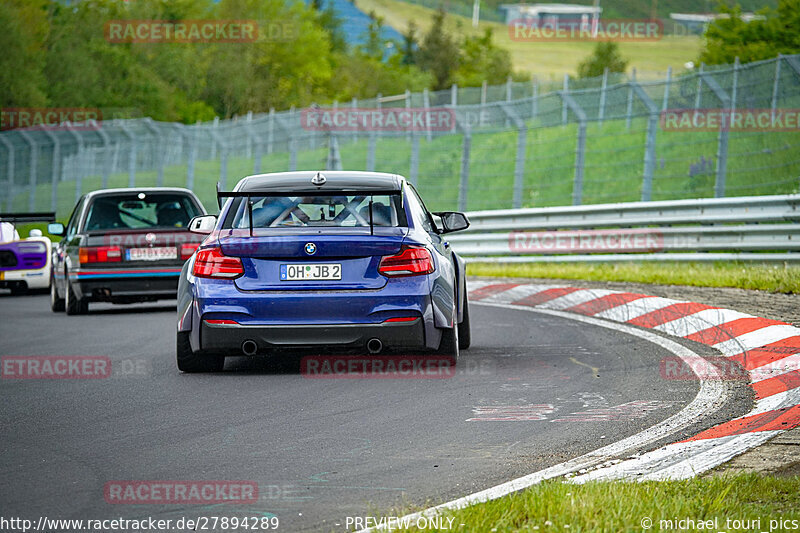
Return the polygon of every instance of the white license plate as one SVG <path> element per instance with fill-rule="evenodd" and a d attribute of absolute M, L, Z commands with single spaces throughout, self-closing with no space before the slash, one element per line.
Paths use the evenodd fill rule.
<path fill-rule="evenodd" d="M 177 247 L 158 247 L 156 248 L 134 248 L 126 250 L 126 259 L 130 261 L 151 261 L 173 259 L 177 259 Z"/>
<path fill-rule="evenodd" d="M 341 280 L 341 264 L 282 264 L 280 267 L 280 277 L 281 281 L 303 280 Z"/>

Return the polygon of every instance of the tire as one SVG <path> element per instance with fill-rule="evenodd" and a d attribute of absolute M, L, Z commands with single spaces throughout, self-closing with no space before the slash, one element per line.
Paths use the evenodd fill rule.
<path fill-rule="evenodd" d="M 65 300 L 59 296 L 55 280 L 53 276 L 51 276 L 50 285 L 50 307 L 53 312 L 65 312 Z"/>
<path fill-rule="evenodd" d="M 471 344 L 471 331 L 469 311 L 469 304 L 465 295 L 462 322 L 458 324 L 458 345 L 460 350 L 465 350 L 469 348 Z"/>
<path fill-rule="evenodd" d="M 223 370 L 225 357 L 195 352 L 191 349 L 190 338 L 190 332 L 177 332 L 176 345 L 176 358 L 177 366 L 180 371 L 188 373 L 209 372 L 219 372 Z"/>
<path fill-rule="evenodd" d="M 72 285 L 67 277 L 66 282 L 66 287 L 65 310 L 67 315 L 82 315 L 88 313 L 88 301 L 84 298 L 78 298 L 75 294 L 72 288 Z"/>
<path fill-rule="evenodd" d="M 459 357 L 459 328 L 455 324 L 453 328 L 442 329 L 442 335 L 437 353 L 443 356 L 449 356 L 453 358 L 456 363 Z"/>

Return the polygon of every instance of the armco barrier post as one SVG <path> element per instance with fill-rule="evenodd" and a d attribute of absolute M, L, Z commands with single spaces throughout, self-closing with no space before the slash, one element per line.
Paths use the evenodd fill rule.
<path fill-rule="evenodd" d="M 103 145 L 102 149 L 103 157 L 102 184 L 103 189 L 107 188 L 111 172 L 113 171 L 111 166 L 113 162 L 110 157 L 111 148 L 111 144 L 109 136 L 97 122 L 93 119 L 90 121 L 103 141 Z"/>
<path fill-rule="evenodd" d="M 409 180 L 413 185 L 417 184 L 419 164 L 419 135 L 415 133 L 412 133 L 410 164 Z"/>
<path fill-rule="evenodd" d="M 729 128 L 725 127 L 719 127 L 718 144 L 716 156 L 717 161 L 714 193 L 716 198 L 725 197 L 728 152 L 729 134 Z M 714 77 L 703 72 L 701 67 L 699 78 L 700 86 L 698 90 L 706 83 L 721 103 L 723 108 L 729 111 L 731 110 L 732 102 L 731 98 L 723 88 L 719 84 Z"/>
<path fill-rule="evenodd" d="M 699 69 L 696 94 L 695 99 L 694 109 L 699 109 L 701 105 L 702 99 L 702 95 L 703 79 L 705 67 L 704 63 L 701 62 Z"/>
<path fill-rule="evenodd" d="M 636 69 L 633 67 L 631 79 L 628 84 L 627 104 L 626 111 L 626 130 L 630 130 L 631 126 L 632 115 L 633 109 L 633 94 L 634 90 L 632 85 L 636 83 Z"/>
<path fill-rule="evenodd" d="M 267 154 L 271 154 L 273 152 L 274 132 L 275 112 L 274 108 L 270 108 L 268 116 L 268 121 L 267 144 Z"/>
<path fill-rule="evenodd" d="M 297 168 L 297 142 L 295 134 L 293 130 L 290 130 L 289 135 L 289 142 L 288 140 L 290 154 L 289 167 L 289 171 L 295 171 Z"/>
<path fill-rule="evenodd" d="M 82 180 L 85 169 L 83 164 L 84 160 L 84 144 L 81 135 L 73 129 L 71 124 L 68 120 L 65 124 L 65 129 L 72 134 L 76 140 L 77 146 L 77 153 L 75 157 L 77 170 L 75 174 L 75 191 L 74 202 L 77 203 L 82 194 Z"/>
<path fill-rule="evenodd" d="M 13 144 L 3 135 L 0 132 L 0 140 L 6 149 L 8 156 L 6 166 L 7 173 L 6 204 L 6 211 L 10 212 L 13 211 L 14 185 L 15 157 Z"/>
<path fill-rule="evenodd" d="M 189 148 L 187 162 L 187 172 L 186 187 L 191 190 L 194 190 L 195 172 L 195 164 L 198 148 L 198 138 L 199 126 L 190 126 L 183 129 L 188 135 L 188 143 Z"/>
<path fill-rule="evenodd" d="M 781 72 L 782 54 L 778 54 L 778 57 L 775 59 L 776 63 L 774 79 L 772 96 L 771 103 L 771 119 L 774 124 L 779 92 L 779 87 Z"/>
<path fill-rule="evenodd" d="M 579 126 L 576 147 L 574 175 L 573 190 L 572 201 L 574 205 L 581 205 L 582 201 L 584 174 L 587 121 L 587 116 L 584 110 L 580 106 L 570 95 L 565 92 L 558 92 L 565 105 L 571 109 L 578 119 Z"/>
<path fill-rule="evenodd" d="M 470 157 L 471 145 L 471 133 L 469 124 L 463 124 L 463 142 L 461 162 L 460 182 L 459 184 L 458 207 L 459 211 L 465 211 L 466 209 L 468 197 Z"/>
<path fill-rule="evenodd" d="M 655 169 L 655 164 L 656 138 L 659 121 L 659 111 L 657 106 L 637 82 L 631 80 L 629 84 L 636 96 L 644 105 L 648 111 L 648 121 L 645 146 L 643 177 L 641 196 L 641 201 L 650 201 L 652 192 L 652 182 Z"/>
<path fill-rule="evenodd" d="M 666 111 L 668 109 L 669 103 L 671 83 L 672 73 L 672 67 L 668 65 L 666 77 L 664 84 L 664 89 L 662 107 L 662 111 Z"/>
<path fill-rule="evenodd" d="M 29 176 L 28 191 L 28 211 L 34 211 L 35 207 L 36 175 L 37 177 L 38 149 L 38 145 L 30 136 L 28 132 L 20 129 L 20 134 L 28 144 L 30 148 Z"/>
<path fill-rule="evenodd" d="M 129 145 L 128 166 L 128 171 L 129 175 L 128 182 L 128 187 L 135 187 L 135 171 L 137 155 L 137 144 L 135 141 L 133 133 L 126 126 L 124 120 L 118 121 L 121 130 L 128 138 Z"/>
<path fill-rule="evenodd" d="M 58 137 L 45 127 L 42 131 L 46 134 L 53 144 L 52 160 L 51 167 L 51 182 L 50 201 L 51 211 L 55 212 L 57 209 L 57 190 L 60 179 L 61 160 L 60 155 L 60 142 Z"/>
<path fill-rule="evenodd" d="M 150 117 L 144 119 L 144 123 L 148 129 L 153 133 L 153 142 L 151 142 L 153 158 L 157 158 L 157 165 L 158 165 L 156 186 L 163 187 L 164 178 L 165 154 L 166 144 L 158 128 Z"/>
<path fill-rule="evenodd" d="M 598 115 L 598 120 L 601 125 L 603 122 L 606 102 L 607 94 L 607 86 L 609 70 L 607 66 L 606 68 L 605 66 L 603 74 L 599 98 Z"/>
<path fill-rule="evenodd" d="M 513 208 L 519 208 L 522 206 L 522 200 L 524 184 L 524 176 L 527 141 L 527 129 L 523 123 L 518 129 L 517 146 L 515 161 L 514 188 L 513 193 Z"/>

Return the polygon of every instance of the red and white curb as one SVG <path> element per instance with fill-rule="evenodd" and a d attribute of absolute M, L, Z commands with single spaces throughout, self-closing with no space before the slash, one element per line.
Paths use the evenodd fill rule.
<path fill-rule="evenodd" d="M 787 324 L 709 305 L 625 292 L 554 285 L 469 281 L 469 300 L 474 303 L 524 310 L 556 316 L 611 329 L 644 339 L 670 352 L 692 369 L 703 368 L 698 374 L 700 388 L 694 399 L 678 413 L 638 433 L 576 458 L 481 491 L 402 517 L 410 522 L 502 497 L 548 479 L 563 477 L 572 482 L 619 479 L 654 480 L 688 478 L 719 465 L 787 430 L 800 424 L 800 329 Z M 690 426 L 700 418 L 719 409 L 728 399 L 728 389 L 723 382 L 724 376 L 703 358 L 686 347 L 648 329 L 712 346 L 728 358 L 741 364 L 747 372 L 756 395 L 756 405 L 748 414 L 718 425 L 689 438 L 640 455 L 635 453 Z M 357 533 L 390 529 L 384 526 L 364 529 Z"/>
<path fill-rule="evenodd" d="M 800 328 L 785 323 L 699 303 L 682 301 L 633 293 L 562 286 L 487 282 L 470 282 L 470 300 L 479 303 L 492 303 L 577 314 L 645 328 L 708 345 L 739 364 L 748 372 L 751 386 L 755 391 L 756 405 L 748 414 L 718 425 L 687 439 L 621 462 L 578 474 L 570 481 L 581 482 L 598 479 L 633 479 L 642 480 L 687 478 L 715 467 L 787 430 L 800 425 Z"/>

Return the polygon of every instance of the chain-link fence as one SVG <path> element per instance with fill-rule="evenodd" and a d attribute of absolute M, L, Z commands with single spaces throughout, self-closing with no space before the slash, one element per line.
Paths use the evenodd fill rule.
<path fill-rule="evenodd" d="M 797 192 L 800 179 L 800 130 L 796 121 L 800 108 L 800 56 L 785 56 L 752 64 L 706 67 L 658 81 L 641 82 L 618 75 L 559 83 L 512 82 L 502 85 L 418 93 L 335 104 L 340 109 L 436 108 L 449 110 L 455 118 L 452 128 L 409 131 L 344 131 L 304 127 L 302 110 L 273 112 L 191 125 L 156 122 L 150 119 L 109 120 L 98 124 L 64 124 L 48 129 L 19 129 L 0 133 L 0 183 L 6 184 L 2 206 L 11 211 L 52 209 L 65 218 L 81 193 L 100 188 L 136 186 L 185 186 L 197 192 L 209 208 L 214 206 L 214 183 L 231 188 L 239 178 L 250 174 L 291 170 L 337 168 L 396 172 L 416 183 L 431 208 L 468 210 L 788 193 Z M 772 122 L 733 127 L 699 127 L 693 123 L 664 121 L 673 110 L 772 113 Z"/>

